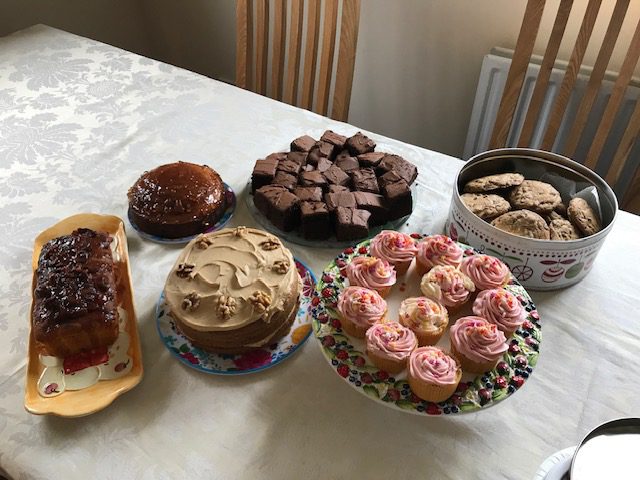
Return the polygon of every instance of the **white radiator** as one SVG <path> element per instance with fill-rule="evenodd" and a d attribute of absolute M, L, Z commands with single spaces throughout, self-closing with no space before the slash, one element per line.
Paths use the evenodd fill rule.
<path fill-rule="evenodd" d="M 512 50 L 495 48 L 484 58 L 464 149 L 464 160 L 468 159 L 477 153 L 487 150 L 511 61 Z M 607 162 L 611 161 L 630 118 L 640 91 L 638 83 L 634 81 L 626 91 L 624 100 L 596 168 L 598 174 L 605 175 Z M 583 162 L 606 105 L 615 79 L 615 74 L 608 71 L 588 120 L 585 133 L 577 147 L 574 160 Z M 507 147 L 515 147 L 525 118 L 526 108 L 533 92 L 541 58 L 534 56 L 528 68 L 520 98 L 517 105 L 511 130 L 507 139 Z M 561 153 L 587 83 L 591 68 L 583 67 L 579 75 L 553 148 L 554 152 Z M 543 127 L 546 123 L 557 92 L 563 79 L 566 62 L 556 62 L 549 81 L 549 88 L 532 139 L 531 147 L 538 148 L 544 135 Z M 640 162 L 640 142 L 636 142 L 618 182 L 613 188 L 620 199 L 626 189 L 637 166 Z"/>

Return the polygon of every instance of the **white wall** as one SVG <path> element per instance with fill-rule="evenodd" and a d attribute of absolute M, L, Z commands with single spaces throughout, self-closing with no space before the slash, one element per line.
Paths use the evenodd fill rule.
<path fill-rule="evenodd" d="M 483 57 L 494 46 L 514 47 L 525 6 L 526 0 L 363 0 L 350 117 L 348 121 L 363 128 L 456 156 L 462 153 L 477 81 Z M 235 0 L 224 0 L 0 0 L 0 35 L 34 23 L 44 23 L 110 43 L 232 83 L 235 76 Z M 535 53 L 544 54 L 543 45 L 550 32 L 553 12 L 561 0 L 549 0 Z M 621 37 L 628 43 L 640 13 L 640 2 L 633 0 Z M 574 39 L 588 0 L 576 0 L 567 35 Z M 596 24 L 594 39 L 602 39 L 615 0 L 603 0 L 601 20 Z M 617 69 L 623 60 L 624 48 L 617 48 L 610 68 Z M 561 45 L 560 57 L 567 59 L 573 46 L 567 41 Z M 598 50 L 592 45 L 587 52 L 586 63 L 593 63 Z"/>

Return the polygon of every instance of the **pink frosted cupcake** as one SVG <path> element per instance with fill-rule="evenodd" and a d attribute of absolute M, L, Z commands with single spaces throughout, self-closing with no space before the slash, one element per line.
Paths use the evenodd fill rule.
<path fill-rule="evenodd" d="M 506 264 L 494 257 L 482 254 L 476 254 L 465 258 L 460 266 L 460 270 L 470 278 L 474 283 L 477 290 L 487 290 L 501 287 L 507 284 L 511 277 L 510 271 Z"/>
<path fill-rule="evenodd" d="M 413 297 L 403 300 L 399 308 L 399 320 L 401 324 L 410 329 L 416 334 L 420 346 L 431 345 L 435 345 L 445 332 L 449 320 L 447 310 L 444 306 L 437 302 L 426 297 Z"/>
<path fill-rule="evenodd" d="M 502 288 L 497 289 L 484 290 L 479 293 L 473 305 L 473 313 L 485 319 L 494 324 L 504 333 L 507 338 L 511 336 L 523 323 L 527 315 L 526 311 L 518 300 L 515 295 Z"/>
<path fill-rule="evenodd" d="M 434 267 L 424 275 L 421 281 L 420 288 L 424 295 L 450 308 L 450 310 L 455 310 L 462 306 L 470 297 L 471 293 L 476 290 L 472 281 L 455 267 L 447 265 L 439 265 Z"/>
<path fill-rule="evenodd" d="M 441 402 L 449 398 L 455 391 L 461 379 L 462 373 L 460 365 L 456 359 L 448 355 L 437 347 L 425 346 L 413 351 L 409 359 L 408 382 L 413 393 L 424 400 L 434 402 Z"/>
<path fill-rule="evenodd" d="M 385 260 L 374 257 L 363 257 L 355 257 L 346 267 L 347 277 L 351 286 L 359 286 L 371 289 L 377 291 L 383 298 L 387 295 L 392 287 L 396 282 L 396 273 L 393 267 Z"/>
<path fill-rule="evenodd" d="M 339 296 L 337 307 L 341 320 L 343 330 L 348 334 L 358 338 L 364 338 L 367 330 L 373 325 L 384 318 L 387 310 L 387 305 L 384 299 L 375 291 L 360 287 L 347 287 Z"/>
<path fill-rule="evenodd" d="M 464 371 L 475 373 L 483 373 L 494 368 L 508 347 L 504 333 L 499 330 L 497 326 L 478 316 L 460 317 L 455 324 L 451 327 L 449 332 L 452 354 L 458 358 Z"/>
<path fill-rule="evenodd" d="M 371 327 L 366 333 L 366 351 L 371 361 L 380 369 L 390 373 L 398 373 L 406 368 L 408 358 L 413 350 L 418 347 L 418 343 L 415 334 L 409 329 L 395 322 L 387 322 L 385 323 L 378 323 Z"/>
<path fill-rule="evenodd" d="M 409 235 L 395 231 L 383 230 L 371 240 L 370 247 L 370 251 L 373 256 L 386 260 L 393 266 L 398 274 L 405 274 L 417 252 L 416 242 Z"/>
<path fill-rule="evenodd" d="M 418 251 L 416 257 L 416 262 L 418 273 L 422 275 L 429 271 L 433 267 L 439 265 L 449 265 L 457 268 L 462 261 L 463 255 L 463 249 L 454 241 L 450 238 L 444 235 L 433 235 L 426 238 L 418 244 Z"/>

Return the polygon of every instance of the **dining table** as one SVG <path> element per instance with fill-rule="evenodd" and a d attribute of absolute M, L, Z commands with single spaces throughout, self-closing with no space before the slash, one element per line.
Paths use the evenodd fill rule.
<path fill-rule="evenodd" d="M 350 388 L 327 363 L 313 334 L 295 354 L 275 367 L 247 375 L 225 376 L 202 373 L 179 362 L 163 344 L 156 329 L 156 306 L 168 273 L 183 246 L 159 244 L 142 238 L 127 222 L 128 189 L 144 171 L 179 160 L 212 166 L 237 195 L 237 206 L 228 226 L 258 226 L 246 202 L 247 186 L 255 160 L 288 148 L 292 139 L 307 134 L 318 139 L 327 128 L 347 136 L 361 130 L 386 150 L 399 154 L 419 167 L 414 212 L 401 227 L 402 232 L 443 233 L 457 172 L 465 163 L 459 159 L 405 143 L 280 102 L 189 71 L 40 24 L 0 38 L 0 233 L 0 449 L 0 475 L 10 479 L 372 479 L 532 479 L 545 458 L 560 450 L 577 444 L 588 431 L 608 420 L 640 414 L 640 324 L 637 311 L 640 300 L 640 218 L 621 210 L 588 276 L 575 286 L 556 291 L 530 292 L 539 312 L 542 337 L 538 365 L 521 389 L 489 409 L 453 415 L 414 415 L 377 403 Z M 117 215 L 125 221 L 144 370 L 142 382 L 97 413 L 77 418 L 29 414 L 24 407 L 34 237 L 63 218 L 83 212 Z M 318 276 L 341 249 L 285 242 L 287 247 Z"/>

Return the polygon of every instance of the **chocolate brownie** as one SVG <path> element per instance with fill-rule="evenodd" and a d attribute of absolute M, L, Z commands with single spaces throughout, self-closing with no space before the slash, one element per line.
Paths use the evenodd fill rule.
<path fill-rule="evenodd" d="M 371 215 L 367 210 L 356 209 L 341 207 L 336 208 L 336 238 L 340 241 L 354 240 L 367 237 L 369 234 L 369 219 Z"/>
<path fill-rule="evenodd" d="M 392 170 L 403 179 L 409 186 L 413 183 L 418 175 L 416 166 L 398 155 L 390 154 L 386 154 L 383 158 L 377 168 L 377 172 L 381 175 Z"/>
<path fill-rule="evenodd" d="M 300 176 L 300 184 L 303 186 L 315 186 L 320 187 L 325 190 L 327 186 L 327 181 L 320 171 L 311 171 L 309 172 L 303 172 Z"/>
<path fill-rule="evenodd" d="M 348 156 L 343 156 L 335 159 L 335 165 L 341 169 L 346 172 L 350 172 L 359 168 L 359 161 L 354 157 Z"/>
<path fill-rule="evenodd" d="M 296 176 L 300 173 L 302 166 L 295 161 L 286 159 L 288 160 L 279 161 L 278 165 L 277 170 Z"/>
<path fill-rule="evenodd" d="M 403 179 L 394 171 L 390 171 L 378 177 L 378 181 L 380 188 L 390 183 L 394 183 L 399 181 Z"/>
<path fill-rule="evenodd" d="M 283 171 L 277 171 L 272 183 L 274 185 L 279 185 L 284 187 L 292 191 L 297 185 L 298 179 L 296 175 L 292 175 Z"/>
<path fill-rule="evenodd" d="M 355 156 L 374 151 L 376 145 L 374 141 L 360 132 L 357 132 L 356 134 L 346 140 L 345 145 L 351 154 Z"/>
<path fill-rule="evenodd" d="M 303 166 L 307 163 L 308 154 L 305 152 L 289 152 L 286 156 L 287 161 L 288 160 L 293 161 Z"/>
<path fill-rule="evenodd" d="M 348 192 L 330 193 L 325 194 L 324 199 L 327 206 L 329 210 L 333 212 L 337 207 L 356 208 L 357 206 L 355 197 L 354 192 Z"/>
<path fill-rule="evenodd" d="M 273 160 L 278 161 L 278 162 L 286 159 L 289 153 L 290 152 L 276 152 L 269 155 L 264 159 L 269 160 Z"/>
<path fill-rule="evenodd" d="M 322 157 L 323 158 L 320 158 L 316 166 L 316 170 L 320 172 L 324 172 L 328 170 L 333 164 L 331 161 L 326 158 Z"/>
<path fill-rule="evenodd" d="M 268 185 L 256 190 L 254 198 L 255 207 L 278 228 L 284 231 L 291 231 L 298 225 L 300 213 L 300 202 L 298 198 L 284 187 L 277 185 Z"/>
<path fill-rule="evenodd" d="M 345 186 L 349 183 L 350 179 L 349 175 L 337 166 L 332 164 L 323 174 L 329 184 Z"/>
<path fill-rule="evenodd" d="M 296 187 L 293 193 L 302 201 L 321 202 L 323 196 L 321 187 Z"/>
<path fill-rule="evenodd" d="M 382 152 L 371 152 L 362 154 L 357 157 L 359 163 L 362 168 L 373 168 L 377 167 L 383 158 L 386 154 Z"/>
<path fill-rule="evenodd" d="M 278 164 L 278 160 L 266 158 L 268 159 L 261 159 L 257 160 L 252 173 L 252 193 L 255 193 L 256 189 L 271 183 L 275 177 Z"/>
<path fill-rule="evenodd" d="M 347 149 L 343 149 L 343 150 L 339 152 L 336 156 L 334 160 L 336 162 L 342 159 L 347 158 L 353 158 Z"/>
<path fill-rule="evenodd" d="M 338 185 L 329 185 L 328 190 L 329 193 L 335 193 L 350 192 L 350 189 L 346 187 Z"/>
<path fill-rule="evenodd" d="M 354 190 L 375 193 L 379 193 L 378 182 L 373 169 L 359 169 L 361 170 L 356 170 L 351 173 L 354 189 Z"/>
<path fill-rule="evenodd" d="M 299 137 L 292 141 L 290 146 L 292 151 L 301 151 L 306 152 L 310 151 L 317 141 L 308 135 L 304 135 Z"/>
<path fill-rule="evenodd" d="M 301 203 L 300 230 L 303 237 L 307 239 L 327 239 L 332 233 L 329 211 L 324 202 L 310 202 L 306 201 Z"/>
<path fill-rule="evenodd" d="M 389 209 L 389 220 L 394 220 L 410 214 L 413 208 L 413 201 L 411 191 L 409 186 L 403 179 L 397 182 L 387 184 L 381 189 L 387 201 L 387 205 Z"/>
<path fill-rule="evenodd" d="M 386 223 L 388 216 L 388 211 L 385 199 L 382 195 L 366 192 L 355 191 L 354 193 L 356 204 L 359 209 L 367 210 L 371 213 L 370 222 L 371 225 L 380 225 Z"/>
<path fill-rule="evenodd" d="M 326 130 L 321 138 L 321 141 L 326 142 L 332 144 L 341 149 L 344 148 L 345 143 L 347 139 L 347 137 L 336 133 L 331 130 Z"/>

